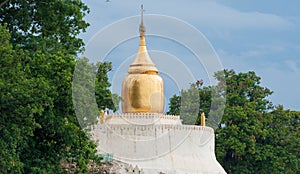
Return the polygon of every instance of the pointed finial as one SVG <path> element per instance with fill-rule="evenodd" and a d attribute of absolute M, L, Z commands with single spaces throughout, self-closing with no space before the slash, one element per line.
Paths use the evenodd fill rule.
<path fill-rule="evenodd" d="M 141 22 L 139 30 L 140 30 L 140 35 L 143 36 L 144 36 L 145 31 L 145 27 L 143 23 L 143 14 L 145 10 L 144 11 L 143 5 L 142 3 L 141 7 L 141 11 L 140 9 L 141 13 Z"/>
<path fill-rule="evenodd" d="M 142 3 L 141 7 L 141 11 L 140 9 L 141 13 L 141 21 L 143 24 L 143 14 L 145 10 L 144 11 L 143 5 Z"/>

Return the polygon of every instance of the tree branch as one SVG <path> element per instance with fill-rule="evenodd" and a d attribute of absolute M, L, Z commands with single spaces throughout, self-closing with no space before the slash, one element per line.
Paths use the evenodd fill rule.
<path fill-rule="evenodd" d="M 1 7 L 6 4 L 9 0 L 7 0 L 3 1 L 0 5 L 0 7 Z"/>

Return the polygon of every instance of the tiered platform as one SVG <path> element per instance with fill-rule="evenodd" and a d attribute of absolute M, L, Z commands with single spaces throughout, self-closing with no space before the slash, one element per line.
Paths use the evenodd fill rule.
<path fill-rule="evenodd" d="M 161 172 L 168 174 L 183 174 L 187 173 L 189 174 L 196 173 L 194 174 L 208 173 L 213 174 L 226 173 L 219 163 L 216 161 L 214 150 L 215 143 L 214 130 L 210 127 L 190 125 L 182 125 L 179 116 L 156 114 L 118 114 L 108 116 L 105 123 L 97 125 L 93 131 L 93 136 L 95 140 L 98 140 L 98 152 L 104 154 L 113 154 L 114 159 L 142 169 L 145 174 L 155 174 Z"/>

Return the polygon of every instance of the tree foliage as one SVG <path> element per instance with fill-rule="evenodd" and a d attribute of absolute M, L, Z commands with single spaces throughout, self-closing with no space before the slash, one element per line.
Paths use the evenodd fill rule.
<path fill-rule="evenodd" d="M 252 71 L 245 73 L 237 73 L 232 70 L 224 70 L 225 79 L 221 78 L 220 74 L 216 74 L 216 77 L 219 81 L 218 86 L 200 87 L 198 89 L 199 100 L 197 102 L 200 109 L 205 112 L 209 122 L 209 117 L 216 117 L 211 115 L 219 112 L 213 112 L 217 109 L 212 106 L 212 92 L 217 91 L 220 96 L 226 96 L 226 103 L 222 121 L 218 123 L 218 127 L 215 131 L 216 137 L 216 155 L 218 160 L 228 173 L 300 173 L 299 162 L 300 155 L 298 148 L 300 145 L 300 122 L 299 118 L 300 112 L 294 111 L 284 110 L 283 106 L 273 106 L 272 102 L 268 100 L 268 96 L 273 93 L 268 88 L 260 86 L 260 78 Z M 170 109 L 169 113 L 174 114 L 180 113 L 181 117 L 185 118 L 186 116 L 182 115 L 180 105 L 180 100 L 184 93 L 192 93 L 197 85 L 197 83 L 191 85 L 191 89 L 181 91 L 181 96 L 174 95 L 170 100 Z M 226 93 L 217 90 L 226 83 Z M 197 120 L 196 124 L 199 124 L 199 116 Z M 183 118 L 184 123 L 192 123 L 186 122 Z M 187 97 L 185 100 L 189 100 Z"/>
<path fill-rule="evenodd" d="M 42 1 L 12 0 L 3 5 L 0 10 L 0 22 L 5 25 L 0 26 L 0 113 L 0 173 L 62 173 L 61 162 L 70 161 L 77 165 L 77 173 L 87 173 L 87 164 L 92 160 L 99 162 L 100 158 L 96 156 L 96 144 L 90 140 L 89 134 L 80 128 L 74 110 L 72 99 L 72 88 L 73 74 L 77 58 L 76 54 L 82 50 L 84 42 L 76 36 L 89 25 L 82 19 L 89 10 L 80 0 L 60 1 L 48 0 Z M 107 66 L 98 77 L 96 84 L 104 91 L 98 95 L 108 96 L 113 95 L 108 91 L 107 77 L 105 73 L 110 70 Z M 106 107 L 114 109 L 112 105 Z"/>
<path fill-rule="evenodd" d="M 95 144 L 89 140 L 89 137 L 79 127 L 72 107 L 71 92 L 72 73 L 74 64 L 74 60 L 71 55 L 67 56 L 60 53 L 52 54 L 48 54 L 36 51 L 34 56 L 30 56 L 29 51 L 18 48 L 13 48 L 9 41 L 9 36 L 4 27 L 1 27 L 1 69 L 0 94 L 1 102 L 0 106 L 1 114 L 0 126 L 1 146 L 0 167 L 1 173 L 13 172 L 14 173 L 56 173 L 60 171 L 60 161 L 73 159 L 80 166 L 79 171 L 86 171 L 87 162 L 92 159 L 98 160 L 96 156 Z"/>
<path fill-rule="evenodd" d="M 116 94 L 112 94 L 109 89 L 110 86 L 111 88 L 111 85 L 108 79 L 107 73 L 112 70 L 112 63 L 110 62 L 98 62 L 96 65 L 97 71 L 96 69 L 95 76 L 95 82 L 96 80 L 95 87 L 96 101 L 99 109 L 107 109 L 105 108 L 115 111 L 117 111 L 119 107 L 119 105 L 118 105 L 121 100 L 121 97 Z"/>
<path fill-rule="evenodd" d="M 181 90 L 179 96 L 175 95 L 174 94 L 170 100 L 170 106 L 169 104 L 170 110 L 166 113 L 168 114 L 177 115 L 181 115 L 181 118 L 183 122 L 183 124 L 200 124 L 199 115 L 203 112 L 208 113 L 209 109 L 210 109 L 211 99 L 211 91 L 210 87 L 203 87 L 203 86 L 196 83 L 195 84 L 191 84 L 189 89 L 187 90 Z"/>
<path fill-rule="evenodd" d="M 84 58 L 77 61 L 73 77 L 73 91 L 72 96 L 76 114 L 81 127 L 86 128 L 97 123 L 98 121 L 97 119 L 100 114 L 99 110 L 112 109 L 110 110 L 117 111 L 118 105 L 120 98 L 117 94 L 112 94 L 109 88 L 111 85 L 108 79 L 107 73 L 111 70 L 111 63 L 109 62 L 98 63 L 95 65 L 89 62 L 88 58 Z"/>
<path fill-rule="evenodd" d="M 83 41 L 77 37 L 78 34 L 86 29 L 89 24 L 82 19 L 89 11 L 88 7 L 80 0 L 64 0 L 60 1 L 50 0 L 37 1 L 31 0 L 12 0 L 0 7 L 0 23 L 7 23 L 8 30 L 12 37 L 11 38 L 13 45 L 19 44 L 25 49 L 33 51 L 40 49 L 54 52 L 61 49 L 73 54 L 79 51 L 84 45 Z"/>

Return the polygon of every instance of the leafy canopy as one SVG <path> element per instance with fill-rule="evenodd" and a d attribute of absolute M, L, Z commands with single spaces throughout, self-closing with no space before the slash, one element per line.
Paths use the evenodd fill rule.
<path fill-rule="evenodd" d="M 268 98 L 272 93 L 268 88 L 260 86 L 260 78 L 252 71 L 245 73 L 237 73 L 231 69 L 223 71 L 225 79 L 221 78 L 220 73 L 215 74 L 219 82 L 217 86 L 204 87 L 197 82 L 191 85 L 191 88 L 187 90 L 182 90 L 179 96 L 174 95 L 170 100 L 170 114 L 180 114 L 185 124 L 199 124 L 199 115 L 189 116 L 182 106 L 182 97 L 190 103 L 196 104 L 194 100 L 186 97 L 186 93 L 193 93 L 197 89 L 199 97 L 197 103 L 200 110 L 205 112 L 208 120 L 209 127 L 217 116 L 215 115 L 223 104 L 214 106 L 211 101 L 215 99 L 211 95 L 217 91 L 219 98 L 226 97 L 226 104 L 222 120 L 218 123 L 218 127 L 215 131 L 216 141 L 216 155 L 218 160 L 228 173 L 300 173 L 299 162 L 300 153 L 298 149 L 300 145 L 300 129 L 300 112 L 296 111 L 284 110 L 283 106 L 274 106 Z M 226 85 L 226 92 L 219 91 L 225 83 Z"/>
<path fill-rule="evenodd" d="M 72 85 L 77 53 L 83 50 L 83 41 L 76 36 L 89 25 L 82 19 L 88 12 L 87 6 L 79 0 L 58 1 L 54 0 L 34 1 L 15 0 L 9 1 L 0 8 L 0 23 L 7 24 L 0 26 L 0 110 L 0 173 L 63 173 L 61 163 L 69 162 L 76 164 L 77 173 L 88 173 L 88 164 L 92 160 L 99 162 L 100 158 L 96 156 L 96 144 L 90 140 L 89 134 L 81 129 L 75 114 L 72 99 Z M 112 96 L 108 89 L 109 85 L 106 74 L 110 70 L 109 66 L 103 66 L 102 75 L 98 75 L 96 85 L 103 90 L 96 95 Z M 104 97 L 99 96 L 98 103 L 114 110 L 108 101 L 100 101 Z M 96 86 L 96 91 L 100 90 Z"/>
<path fill-rule="evenodd" d="M 3 5 L 0 9 L 0 23 L 7 23 L 8 30 L 11 35 L 11 40 L 13 45 L 19 44 L 25 49 L 33 51 L 41 49 L 54 52 L 59 50 L 59 49 L 67 51 L 72 54 L 74 54 L 82 49 L 84 44 L 82 40 L 76 36 L 81 32 L 84 32 L 89 25 L 83 18 L 89 11 L 88 7 L 80 0 L 45 0 L 41 1 L 23 0 L 10 0 L 9 2 Z"/>

